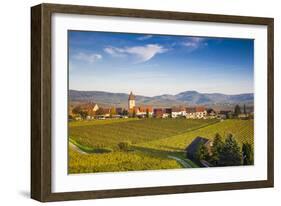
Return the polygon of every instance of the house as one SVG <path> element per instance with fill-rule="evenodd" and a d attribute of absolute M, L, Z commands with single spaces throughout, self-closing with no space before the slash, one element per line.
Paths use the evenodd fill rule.
<path fill-rule="evenodd" d="M 196 119 L 196 108 L 194 107 L 187 107 L 186 110 L 186 118 L 189 119 Z"/>
<path fill-rule="evenodd" d="M 241 119 L 248 119 L 249 118 L 249 114 L 241 113 L 243 114 L 238 114 L 238 118 Z"/>
<path fill-rule="evenodd" d="M 197 152 L 199 148 L 200 150 L 200 146 L 205 145 L 210 155 L 211 153 L 211 148 L 213 145 L 213 141 L 203 137 L 198 136 L 185 148 L 187 158 L 192 159 L 194 159 L 193 160 L 197 158 Z"/>
<path fill-rule="evenodd" d="M 77 121 L 82 120 L 81 116 L 75 116 L 74 119 L 75 120 Z"/>
<path fill-rule="evenodd" d="M 207 116 L 208 119 L 212 119 L 217 118 L 217 113 L 214 109 L 210 108 L 206 110 Z"/>
<path fill-rule="evenodd" d="M 198 107 L 190 107 L 186 108 L 186 118 L 191 119 L 199 119 L 206 118 L 207 112 L 204 107 L 200 106 Z"/>
<path fill-rule="evenodd" d="M 103 116 L 106 117 L 110 117 L 111 109 L 112 108 L 103 108 Z"/>
<path fill-rule="evenodd" d="M 163 118 L 167 118 L 172 116 L 172 108 L 164 108 L 163 111 Z"/>
<path fill-rule="evenodd" d="M 82 111 L 87 112 L 87 114 L 89 115 L 89 119 L 90 118 L 95 115 L 95 113 L 99 108 L 99 106 L 95 103 L 89 102 L 91 103 L 82 104 L 80 107 Z"/>
<path fill-rule="evenodd" d="M 161 108 L 154 108 L 153 111 L 153 116 L 156 118 L 162 118 L 163 116 L 163 109 Z"/>
<path fill-rule="evenodd" d="M 172 107 L 172 109 L 171 114 L 172 118 L 183 117 L 181 116 L 186 116 L 186 111 L 184 107 Z"/>
<path fill-rule="evenodd" d="M 197 107 L 195 108 L 196 112 L 196 118 L 199 119 L 205 118 L 207 114 L 207 112 L 204 107 Z"/>
<path fill-rule="evenodd" d="M 149 116 L 152 116 L 153 112 L 152 106 L 141 106 L 139 107 L 134 107 L 136 115 L 139 116 L 146 116 L 148 112 Z"/>
<path fill-rule="evenodd" d="M 116 114 L 121 115 L 123 114 L 124 109 L 121 107 L 117 107 L 116 110 Z"/>
<path fill-rule="evenodd" d="M 217 116 L 219 119 L 226 119 L 233 115 L 233 112 L 229 110 L 223 110 L 219 111 L 219 112 Z"/>

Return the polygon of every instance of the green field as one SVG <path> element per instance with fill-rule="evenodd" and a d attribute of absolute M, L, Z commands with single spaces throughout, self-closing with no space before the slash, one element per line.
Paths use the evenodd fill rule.
<path fill-rule="evenodd" d="M 213 138 L 216 133 L 220 133 L 224 138 L 228 133 L 232 133 L 240 144 L 247 142 L 254 145 L 253 130 L 253 120 L 227 120 L 223 121 L 213 120 L 164 119 L 152 119 L 127 119 L 105 120 L 82 121 L 69 123 L 69 173 L 111 172 L 116 171 L 150 170 L 163 169 L 170 169 L 188 167 L 196 167 L 198 166 L 186 158 L 183 151 L 197 136 L 201 136 L 209 138 Z M 126 149 L 119 148 L 120 143 L 124 143 L 127 145 Z"/>

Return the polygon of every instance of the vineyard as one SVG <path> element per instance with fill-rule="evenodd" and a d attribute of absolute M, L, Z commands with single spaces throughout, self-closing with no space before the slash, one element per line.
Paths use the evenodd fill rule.
<path fill-rule="evenodd" d="M 201 136 L 212 139 L 217 132 L 224 137 L 229 133 L 232 133 L 240 145 L 246 142 L 254 145 L 254 133 L 253 120 L 227 120 L 223 121 L 213 120 L 170 119 L 120 119 L 116 120 L 103 120 L 72 122 L 69 125 L 69 136 L 71 147 L 69 147 L 69 173 L 111 172 L 116 171 L 148 170 L 163 169 L 172 169 L 186 167 L 197 167 L 197 165 L 185 158 L 183 151 L 197 136 Z M 176 161 L 179 159 L 183 161 Z"/>
<path fill-rule="evenodd" d="M 153 118 L 149 119 L 140 119 L 142 120 L 134 119 L 129 121 L 126 119 L 122 120 L 100 120 L 85 122 L 80 122 L 81 126 L 72 126 L 70 124 L 69 134 L 70 138 L 74 140 L 80 144 L 90 147 L 109 147 L 116 148 L 118 143 L 126 141 L 134 144 L 167 138 L 177 135 L 182 134 L 195 129 L 217 122 L 217 120 L 198 120 L 176 119 L 156 119 Z M 110 122 L 113 121 L 114 123 Z"/>

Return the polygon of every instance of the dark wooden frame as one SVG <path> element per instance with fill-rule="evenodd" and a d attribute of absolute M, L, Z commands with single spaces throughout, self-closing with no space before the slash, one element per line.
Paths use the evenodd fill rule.
<path fill-rule="evenodd" d="M 274 79 L 273 64 L 274 20 L 271 18 L 249 17 L 222 15 L 191 13 L 144 10 L 97 7 L 69 5 L 47 4 L 41 4 L 31 8 L 31 198 L 44 202 L 53 201 L 73 200 L 116 197 L 166 194 L 228 190 L 258 188 L 273 187 L 274 183 L 274 99 Z M 116 16 L 123 17 L 149 18 L 160 19 L 212 22 L 233 23 L 259 25 L 263 25 L 267 26 L 268 36 L 268 49 L 267 47 L 268 56 L 267 64 L 268 74 L 268 137 L 267 135 L 268 145 L 267 152 L 268 156 L 267 173 L 267 180 L 261 181 L 255 181 L 224 183 L 175 186 L 154 187 L 146 188 L 122 189 L 107 190 L 58 193 L 52 193 L 51 188 L 51 118 L 51 21 L 51 17 L 53 13 L 61 13 L 87 15 Z"/>

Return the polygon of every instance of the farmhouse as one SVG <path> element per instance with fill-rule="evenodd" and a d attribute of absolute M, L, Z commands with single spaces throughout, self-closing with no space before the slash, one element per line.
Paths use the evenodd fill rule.
<path fill-rule="evenodd" d="M 143 116 L 147 115 L 148 112 L 149 116 L 152 116 L 153 113 L 152 106 L 141 106 L 139 107 L 134 107 L 136 115 L 139 116 Z"/>
<path fill-rule="evenodd" d="M 75 105 L 70 105 L 69 108 L 69 112 L 68 110 L 70 117 L 71 115 L 70 119 L 72 118 L 76 120 L 80 120 L 84 118 L 89 119 L 93 119 L 97 110 L 99 109 L 99 106 L 95 103 L 90 102 L 88 103 L 81 104 L 74 106 Z"/>
<path fill-rule="evenodd" d="M 199 119 L 206 118 L 207 112 L 204 107 L 190 107 L 186 108 L 186 118 L 189 119 Z"/>
<path fill-rule="evenodd" d="M 95 103 L 89 102 L 91 103 L 82 104 L 81 106 L 81 110 L 85 112 L 86 112 L 91 116 L 95 115 L 95 113 L 99 108 L 99 106 Z"/>
<path fill-rule="evenodd" d="M 162 118 L 163 116 L 163 109 L 161 108 L 154 108 L 153 111 L 153 117 L 158 118 Z"/>
<path fill-rule="evenodd" d="M 249 116 L 249 114 L 241 113 L 243 114 L 238 114 L 238 118 L 241 119 L 247 119 Z"/>
<path fill-rule="evenodd" d="M 116 114 L 121 115 L 122 115 L 124 110 L 123 109 L 122 107 L 117 107 L 116 110 Z"/>
<path fill-rule="evenodd" d="M 219 111 L 218 115 L 217 115 L 219 119 L 225 119 L 234 114 L 233 113 L 233 112 L 229 110 L 223 110 Z"/>
<path fill-rule="evenodd" d="M 178 118 L 176 117 L 186 116 L 186 111 L 184 107 L 172 107 L 172 109 L 171 114 L 172 118 Z"/>
<path fill-rule="evenodd" d="M 104 117 L 109 117 L 111 112 L 111 108 L 103 108 L 103 112 L 104 116 L 103 114 Z"/>
<path fill-rule="evenodd" d="M 164 108 L 163 111 L 163 116 L 161 117 L 166 118 L 171 117 L 172 113 L 172 108 Z"/>
<path fill-rule="evenodd" d="M 213 145 L 213 141 L 206 138 L 198 136 L 187 146 L 185 150 L 186 152 L 186 156 L 190 159 L 197 159 L 197 153 L 200 148 L 202 145 L 206 146 L 206 147 L 210 155 L 211 153 L 211 148 Z"/>
<path fill-rule="evenodd" d="M 196 117 L 196 108 L 194 107 L 190 107 L 186 108 L 186 114 L 187 112 L 186 117 L 188 119 L 195 119 Z"/>
<path fill-rule="evenodd" d="M 214 109 L 210 108 L 206 110 L 207 114 L 207 118 L 210 119 L 218 118 L 217 117 L 217 113 Z"/>

